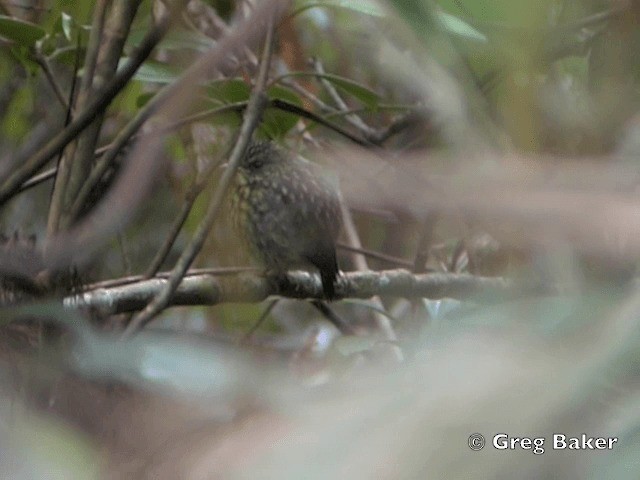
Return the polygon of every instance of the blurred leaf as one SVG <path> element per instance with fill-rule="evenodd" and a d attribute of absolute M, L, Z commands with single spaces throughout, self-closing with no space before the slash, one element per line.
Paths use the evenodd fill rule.
<path fill-rule="evenodd" d="M 488 40 L 486 36 L 458 17 L 441 11 L 436 13 L 441 25 L 445 31 L 453 35 L 462 37 L 471 40 L 483 42 L 487 42 Z"/>
<path fill-rule="evenodd" d="M 304 0 L 296 2 L 296 7 L 292 14 L 294 16 L 306 10 L 314 8 L 338 8 L 352 11 L 372 16 L 381 17 L 385 15 L 385 12 L 374 2 L 367 0 L 336 0 L 314 1 L 306 1 Z"/>
<path fill-rule="evenodd" d="M 395 9 L 403 20 L 405 20 L 412 28 L 416 34 L 423 38 L 427 37 L 435 32 L 440 23 L 436 17 L 432 4 L 423 0 L 390 0 L 389 2 Z"/>
<path fill-rule="evenodd" d="M 205 191 L 200 194 L 192 206 L 191 211 L 184 224 L 184 230 L 190 235 L 194 233 L 200 225 L 205 214 L 210 200 L 211 191 L 209 189 L 205 189 Z"/>
<path fill-rule="evenodd" d="M 40 25 L 50 34 L 60 30 L 55 30 L 61 28 L 61 18 L 63 14 L 68 16 L 72 19 L 75 27 L 81 27 L 81 30 L 86 31 L 90 30 L 91 19 L 91 15 L 95 2 L 74 1 L 66 0 L 58 1 L 48 2 L 47 7 L 49 8 L 48 13 L 41 21 Z"/>
<path fill-rule="evenodd" d="M 249 331 L 262 316 L 266 307 L 264 303 L 252 304 L 246 302 L 241 304 L 222 304 L 215 307 L 216 316 L 227 331 L 242 335 Z M 260 326 L 260 332 L 269 332 L 273 333 L 282 330 L 274 320 L 274 318 L 270 313 Z"/>
<path fill-rule="evenodd" d="M 39 40 L 44 37 L 46 32 L 38 25 L 11 17 L 0 15 L 0 36 L 4 37 L 17 43 L 22 46 L 31 47 Z"/>
<path fill-rule="evenodd" d="M 422 37 L 436 33 L 439 30 L 448 34 L 452 35 L 476 42 L 487 42 L 487 37 L 482 33 L 458 16 L 446 12 L 438 8 L 433 8 L 432 4 L 424 1 L 393 0 L 391 3 L 395 6 L 401 17 L 407 21 L 418 35 Z"/>
<path fill-rule="evenodd" d="M 140 108 L 144 106 L 155 95 L 155 93 L 149 92 L 144 92 L 137 97 L 136 102 L 136 107 Z"/>
<path fill-rule="evenodd" d="M 80 47 L 88 45 L 91 26 L 82 25 L 77 22 L 73 16 L 62 10 L 59 16 L 48 31 L 47 36 L 42 39 L 39 45 L 39 50 L 51 59 L 57 52 L 72 49 L 77 49 L 79 43 Z M 66 61 L 66 56 L 62 58 Z"/>
<path fill-rule="evenodd" d="M 165 141 L 165 148 L 170 156 L 176 164 L 184 164 L 189 157 L 185 146 L 182 140 L 179 135 L 176 134 L 168 136 Z"/>
<path fill-rule="evenodd" d="M 151 83 L 168 84 L 174 82 L 179 76 L 179 70 L 167 64 L 154 61 L 147 61 L 141 65 L 134 76 L 134 79 L 142 82 Z M 124 57 L 120 62 L 120 67 L 128 60 Z"/>
<path fill-rule="evenodd" d="M 225 103 L 234 103 L 248 100 L 251 88 L 244 80 L 237 78 L 232 79 L 215 81 L 210 83 L 207 90 L 210 97 L 215 100 Z"/>
<path fill-rule="evenodd" d="M 72 36 L 73 18 L 69 15 L 62 11 L 61 18 L 61 26 L 64 33 L 65 37 L 68 41 L 72 41 Z"/>
<path fill-rule="evenodd" d="M 358 305 L 375 312 L 380 314 L 388 318 L 393 321 L 398 321 L 390 313 L 383 308 L 380 307 L 374 302 L 366 300 L 352 298 L 350 299 L 343 299 L 342 303 L 347 304 Z"/>
<path fill-rule="evenodd" d="M 2 123 L 2 131 L 4 136 L 14 141 L 20 141 L 27 135 L 32 127 L 30 117 L 33 110 L 34 94 L 34 89 L 29 83 L 16 90 L 6 110 L 3 112 L 4 116 Z"/>
<path fill-rule="evenodd" d="M 190 50 L 198 52 L 203 52 L 212 48 L 217 42 L 199 32 L 190 30 L 175 30 L 168 33 L 161 41 L 158 48 L 169 50 Z M 148 31 L 146 27 L 133 29 L 127 40 L 130 45 L 135 47 L 138 46 Z"/>
<path fill-rule="evenodd" d="M 177 337 L 170 333 L 160 333 L 146 330 L 129 339 L 122 339 L 120 334 L 103 332 L 93 328 L 78 312 L 59 303 L 49 302 L 12 308 L 0 308 L 0 321 L 10 322 L 25 319 L 42 318 L 70 329 L 75 335 L 69 349 L 68 365 L 77 372 L 90 378 L 115 380 L 138 386 L 177 393 L 226 395 L 245 385 L 256 389 L 260 383 L 249 365 L 249 359 L 232 348 L 207 341 Z"/>
<path fill-rule="evenodd" d="M 500 28 L 514 26 L 529 27 L 535 25 L 548 25 L 548 21 L 552 18 L 557 17 L 558 0 L 542 0 L 534 3 L 528 0 L 493 0 L 489 2 L 478 2 L 474 0 L 438 0 L 438 6 L 450 13 L 457 16 L 462 16 L 480 22 L 483 26 Z M 581 2 L 564 2 L 562 9 L 565 13 L 573 6 Z"/>
<path fill-rule="evenodd" d="M 34 61 L 30 49 L 27 47 L 16 45 L 11 48 L 11 52 L 17 60 L 21 63 L 25 70 L 30 76 L 36 76 L 40 69 L 40 65 Z"/>
<path fill-rule="evenodd" d="M 112 108 L 115 108 L 121 111 L 121 113 L 127 113 L 133 115 L 137 114 L 138 108 L 137 103 L 140 96 L 146 87 L 140 82 L 130 82 L 112 102 Z"/>
<path fill-rule="evenodd" d="M 176 31 L 170 31 L 165 37 L 161 43 L 160 48 L 171 50 L 186 49 L 201 52 L 207 51 L 216 45 L 215 41 L 199 32 L 190 30 L 178 30 Z"/>
<path fill-rule="evenodd" d="M 1 478 L 22 479 L 46 478 L 53 480 L 88 480 L 100 478 L 100 454 L 85 436 L 74 430 L 70 426 L 55 419 L 31 412 L 27 414 L 18 414 L 22 410 L 15 407 L 15 398 L 10 401 L 4 401 L 2 407 L 3 418 L 12 420 L 4 425 L 2 433 L 3 443 L 3 460 L 0 464 L 0 474 Z"/>
<path fill-rule="evenodd" d="M 266 110 L 264 114 L 264 120 L 260 126 L 269 138 L 282 138 L 295 126 L 299 119 L 297 115 L 272 108 Z M 270 99 L 280 99 L 296 105 L 302 108 L 302 103 L 298 95 L 287 88 L 275 85 L 268 89 L 267 94 Z"/>
<path fill-rule="evenodd" d="M 379 340 L 374 336 L 363 336 L 352 335 L 348 336 L 338 336 L 333 343 L 333 349 L 337 352 L 344 356 L 352 355 L 358 353 L 369 351 Z"/>
<path fill-rule="evenodd" d="M 193 395 L 231 395 L 251 384 L 257 387 L 260 383 L 247 364 L 247 360 L 235 350 L 205 341 L 185 340 L 175 336 L 144 331 L 124 342 L 118 335 L 107 335 L 97 332 L 84 336 L 84 341 L 74 347 L 73 366 L 77 371 L 92 378 L 114 380 L 148 388 Z"/>
<path fill-rule="evenodd" d="M 308 72 L 294 72 L 282 76 L 279 78 L 294 77 L 309 77 L 325 79 L 346 93 L 351 95 L 356 98 L 372 110 L 376 109 L 381 98 L 377 93 L 365 86 L 347 78 L 332 74 L 320 74 Z"/>
<path fill-rule="evenodd" d="M 429 316 L 423 320 L 429 321 L 439 320 L 445 316 L 454 314 L 456 310 L 460 308 L 462 302 L 452 299 L 445 299 L 436 300 L 422 299 L 422 304 Z"/>
<path fill-rule="evenodd" d="M 50 53 L 47 60 L 53 61 L 64 64 L 70 66 L 74 66 L 76 62 L 76 56 L 80 54 L 80 58 L 84 57 L 86 49 L 81 47 L 79 51 L 77 46 L 64 46 L 66 47 L 59 48 Z"/>

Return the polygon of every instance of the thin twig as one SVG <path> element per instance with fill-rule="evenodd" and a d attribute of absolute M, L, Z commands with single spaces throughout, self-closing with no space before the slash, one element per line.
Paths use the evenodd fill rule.
<path fill-rule="evenodd" d="M 316 114 L 296 105 L 280 99 L 272 99 L 270 103 L 273 106 L 281 110 L 288 112 L 293 113 L 318 123 L 336 132 L 357 144 L 363 146 L 371 146 L 371 142 L 366 139 L 356 136 L 334 123 L 321 117 Z"/>
<path fill-rule="evenodd" d="M 388 263 L 397 267 L 412 268 L 414 264 L 413 262 L 401 258 L 388 255 L 368 249 L 359 247 L 355 247 L 341 242 L 337 242 L 336 245 L 339 249 L 360 254 L 373 259 Z"/>
<path fill-rule="evenodd" d="M 314 68 L 319 75 L 319 80 L 340 111 L 347 111 L 349 108 L 332 84 L 323 76 L 327 74 L 326 73 L 322 64 L 319 59 L 316 58 L 312 60 Z M 353 126 L 359 130 L 368 139 L 376 136 L 376 131 L 365 123 L 358 115 L 350 114 L 345 116 L 346 120 Z"/>
<path fill-rule="evenodd" d="M 85 59 L 83 73 L 80 90 L 82 95 L 86 98 L 93 84 L 93 80 L 96 68 L 104 26 L 106 14 L 106 7 L 110 0 L 98 0 L 94 8 L 94 12 L 89 39 L 87 46 L 87 53 Z"/>
<path fill-rule="evenodd" d="M 151 263 L 145 274 L 145 278 L 152 278 L 158 271 L 166 259 L 182 228 L 195 202 L 203 190 L 215 169 L 219 166 L 216 162 L 211 162 L 202 174 L 197 176 L 186 195 L 183 205 L 179 214 L 176 218 L 164 242 Z"/>
<path fill-rule="evenodd" d="M 108 169 L 113 163 L 117 156 L 143 124 L 155 111 L 163 99 L 163 95 L 157 95 L 136 113 L 135 117 L 120 131 L 105 153 L 92 170 L 88 178 L 84 182 L 77 194 L 74 201 L 69 210 L 67 221 L 64 225 L 66 227 L 74 221 L 82 210 L 88 197 Z"/>
<path fill-rule="evenodd" d="M 92 190 L 99 182 L 102 177 L 117 157 L 118 153 L 130 142 L 143 136 L 156 135 L 162 135 L 189 123 L 209 118 L 214 115 L 230 111 L 240 111 L 246 106 L 246 102 L 240 102 L 212 109 L 192 115 L 166 126 L 148 132 L 137 134 L 140 128 L 165 100 L 165 93 L 171 86 L 167 86 L 164 90 L 155 95 L 118 134 L 110 144 L 97 150 L 96 155 L 103 154 L 79 192 L 69 214 L 70 219 L 75 219 L 83 207 Z"/>
<path fill-rule="evenodd" d="M 218 114 L 230 111 L 242 112 L 246 108 L 247 102 L 239 102 L 211 109 L 188 116 L 172 124 L 147 132 L 136 133 L 129 138 L 129 142 L 137 139 L 154 135 L 161 135 L 174 130 L 190 123 L 208 119 Z M 39 184 L 55 177 L 58 167 L 54 167 L 32 177 L 21 186 L 17 193 L 20 193 Z M 119 135 L 114 141 L 97 149 L 95 153 L 96 157 L 102 156 L 111 150 L 117 150 L 116 145 Z M 92 179 L 94 175 L 93 171 L 88 183 L 93 184 Z M 127 136 L 123 133 L 122 138 Z M 120 146 L 119 150 L 123 149 Z"/>
<path fill-rule="evenodd" d="M 54 183 L 49 204 L 49 210 L 47 220 L 47 234 L 49 236 L 56 232 L 61 214 L 63 206 L 64 195 L 61 194 L 64 190 L 70 174 L 69 161 L 73 157 L 74 151 L 68 152 L 68 158 L 64 155 L 66 147 L 63 147 L 60 151 L 57 159 L 54 179 Z M 71 87 L 69 92 L 68 109 L 63 127 L 67 128 L 73 119 L 74 112 L 71 107 L 73 106 L 77 84 L 78 74 L 80 67 L 81 37 L 78 31 L 76 44 L 76 48 L 73 75 L 71 81 Z"/>
<path fill-rule="evenodd" d="M 240 130 L 237 140 L 231 153 L 228 165 L 223 174 L 203 220 L 196 231 L 192 240 L 185 249 L 177 262 L 167 283 L 158 295 L 140 312 L 132 320 L 123 333 L 124 338 L 130 336 L 141 328 L 163 309 L 167 306 L 185 273 L 204 243 L 222 205 L 223 199 L 248 144 L 251 136 L 259 121 L 266 104 L 265 87 L 268 75 L 273 45 L 274 19 L 270 18 L 267 26 L 265 44 L 259 72 Z"/>
<path fill-rule="evenodd" d="M 85 108 L 87 103 L 91 98 L 90 91 L 92 87 L 97 59 L 100 50 L 108 0 L 99 0 L 95 5 L 91 30 L 85 58 L 83 77 L 80 82 L 79 94 L 75 102 L 75 109 L 80 112 Z M 64 214 L 67 206 L 68 186 L 72 175 L 78 142 L 75 142 L 67 151 L 67 155 L 62 156 L 58 162 L 58 169 L 54 183 L 49 208 L 47 223 L 47 231 L 49 237 L 55 234 L 59 228 L 60 221 Z M 78 32 L 78 47 L 76 53 L 76 61 L 79 66 L 80 48 L 80 35 Z M 78 76 L 74 75 L 74 85 Z M 73 104 L 73 99 L 68 103 Z"/>
<path fill-rule="evenodd" d="M 240 113 L 244 111 L 248 102 L 237 102 L 210 109 L 187 116 L 175 122 L 169 124 L 149 131 L 136 133 L 130 137 L 129 142 L 143 138 L 167 134 L 183 126 L 196 122 L 210 119 L 210 118 L 222 113 L 234 111 Z M 96 149 L 95 153 L 96 157 L 104 155 L 115 146 L 115 141 Z M 154 98 L 158 96 L 162 97 L 161 90 Z M 153 98 L 147 104 L 153 101 Z"/>
<path fill-rule="evenodd" d="M 22 184 L 17 193 L 20 193 L 38 185 L 46 181 L 54 178 L 57 172 L 57 167 L 53 167 L 39 174 L 32 177 L 24 183 Z"/>
<path fill-rule="evenodd" d="M 86 90 L 79 92 L 79 108 L 83 108 L 87 100 L 91 98 L 95 91 L 101 88 L 117 74 L 118 65 L 123 54 L 126 40 L 141 0 L 111 0 L 111 4 L 101 37 L 94 70 Z M 106 110 L 102 110 L 94 119 L 92 123 L 78 135 L 73 156 L 70 160 L 70 174 L 67 184 L 61 194 L 64 200 L 64 208 L 62 212 L 63 227 L 66 228 L 73 220 L 69 215 L 69 210 L 91 171 L 94 155 Z"/>
<path fill-rule="evenodd" d="M 259 318 L 249 330 L 241 338 L 239 343 L 242 344 L 248 343 L 253 335 L 264 322 L 275 306 L 279 303 L 280 299 L 273 299 L 268 305 Z"/>
<path fill-rule="evenodd" d="M 215 267 L 211 268 L 200 268 L 190 269 L 184 274 L 184 278 L 202 275 L 220 276 L 237 275 L 243 273 L 256 273 L 260 270 L 256 267 Z M 112 279 L 104 280 L 83 286 L 82 292 L 87 292 L 100 289 L 109 288 L 127 285 L 142 281 L 147 280 L 146 275 L 133 275 Z M 171 271 L 157 272 L 153 278 L 158 279 L 167 279 L 171 276 Z"/>
<path fill-rule="evenodd" d="M 91 191 L 100 180 L 119 152 L 132 139 L 148 135 L 159 135 L 173 130 L 189 123 L 206 119 L 218 114 L 229 111 L 242 111 L 246 105 L 245 101 L 219 107 L 192 115 L 164 127 L 138 135 L 134 135 L 154 111 L 163 99 L 162 95 L 158 94 L 137 113 L 136 117 L 123 128 L 116 138 L 109 146 L 98 149 L 95 154 L 105 154 L 92 171 L 89 177 L 80 190 L 70 211 L 70 219 L 75 218 L 81 210 Z M 298 115 L 316 122 L 342 135 L 360 145 L 368 145 L 367 141 L 354 136 L 337 125 L 295 105 L 280 99 L 272 99 L 267 106 Z"/>
<path fill-rule="evenodd" d="M 65 268 L 72 261 L 78 266 L 91 259 L 97 248 L 133 218 L 138 206 L 145 198 L 153 182 L 154 176 L 148 173 L 160 167 L 161 160 L 165 157 L 160 153 L 161 139 L 152 139 L 148 142 L 139 142 L 134 146 L 113 186 L 87 216 L 83 217 L 71 230 L 59 233 L 47 242 L 47 266 L 51 269 Z M 185 71 L 169 90 L 164 91 L 164 102 L 157 115 L 159 124 L 167 124 L 170 118 L 179 117 L 186 112 L 195 96 L 197 86 L 223 68 L 230 55 L 258 39 L 263 31 L 256 28 L 256 18 L 264 18 L 270 14 L 276 16 L 281 15 L 289 2 L 284 0 L 265 0 L 255 7 L 252 17 L 241 21 L 225 36 L 219 39 L 215 46 L 205 53 Z"/>
<path fill-rule="evenodd" d="M 391 122 L 391 123 L 384 128 L 374 131 L 374 134 L 368 139 L 376 145 L 383 145 L 388 139 L 415 124 L 416 120 L 423 114 L 417 111 L 410 111 L 402 115 L 396 116 Z"/>
<path fill-rule="evenodd" d="M 126 86 L 141 64 L 145 61 L 171 25 L 171 19 L 165 17 L 146 35 L 140 45 L 121 69 L 117 73 L 93 98 L 71 123 L 61 131 L 56 134 L 41 148 L 33 155 L 24 161 L 20 162 L 21 166 L 10 173 L 8 177 L 2 180 L 0 187 L 0 204 L 4 203 L 19 190 L 20 186 L 49 160 L 58 153 L 98 116 L 111 102 L 116 95 Z"/>
<path fill-rule="evenodd" d="M 345 204 L 341 201 L 341 207 L 344 229 L 350 244 L 356 248 L 361 248 L 362 245 L 354 223 L 351 214 Z M 320 75 L 320 81 L 340 110 L 348 110 L 348 107 L 332 85 L 321 76 L 326 74 L 319 60 L 314 60 L 314 68 Z M 374 311 L 373 314 L 376 325 L 388 341 L 393 342 L 397 342 L 397 336 L 388 318 Z M 377 132 L 366 124 L 356 115 L 347 115 L 346 118 L 352 125 L 360 130 L 367 139 L 368 139 Z M 368 270 L 366 258 L 362 255 L 355 255 L 354 262 L 359 270 Z M 379 297 L 375 296 L 372 300 L 380 309 L 385 309 Z M 398 360 L 402 360 L 403 354 L 397 347 L 394 352 Z"/>
<path fill-rule="evenodd" d="M 339 113 L 336 109 L 330 106 L 324 102 L 318 97 L 309 91 L 292 78 L 283 75 L 273 80 L 272 83 L 276 84 L 280 81 L 283 85 L 287 86 L 308 100 L 317 107 L 323 112 L 328 113 Z"/>
<path fill-rule="evenodd" d="M 131 261 L 129 252 L 127 247 L 125 234 L 120 230 L 117 235 L 117 242 L 120 250 L 123 266 L 124 271 L 126 275 L 130 275 L 132 270 L 131 265 Z"/>
<path fill-rule="evenodd" d="M 356 333 L 355 329 L 348 323 L 338 315 L 336 313 L 333 309 L 331 309 L 325 301 L 315 299 L 310 302 L 317 310 L 321 312 L 323 316 L 329 320 L 343 335 L 355 335 Z"/>
<path fill-rule="evenodd" d="M 186 197 L 181 208 L 181 210 L 175 219 L 161 247 L 157 252 L 144 275 L 145 278 L 153 278 L 159 270 L 166 259 L 192 209 L 195 202 L 198 197 L 200 190 L 196 192 L 192 190 L 193 193 L 189 192 Z"/>
<path fill-rule="evenodd" d="M 341 208 L 344 230 L 350 244 L 357 248 L 361 248 L 361 242 L 351 214 L 343 201 L 341 203 Z M 397 342 L 398 338 L 388 317 L 384 316 L 377 312 L 372 312 L 378 330 L 384 335 L 385 339 L 391 342 Z M 363 255 L 355 255 L 354 262 L 358 270 L 363 271 L 369 270 L 366 259 Z M 384 306 L 381 301 L 379 296 L 373 296 L 372 301 L 377 307 L 384 311 Z M 396 347 L 393 352 L 400 362 L 403 358 L 401 350 Z"/>
<path fill-rule="evenodd" d="M 168 125 L 145 132 L 136 133 L 130 137 L 129 141 L 137 140 L 141 138 L 146 138 L 150 136 L 164 135 L 188 124 L 209 119 L 217 115 L 228 112 L 235 112 L 242 113 L 247 107 L 246 101 L 227 104 L 190 115 Z M 367 141 L 353 135 L 330 121 L 298 106 L 285 101 L 281 99 L 271 99 L 266 108 L 272 108 L 295 114 L 299 116 L 313 121 L 353 141 L 354 143 L 362 145 L 368 145 Z M 96 156 L 102 156 L 115 147 L 115 140 L 109 144 L 101 147 L 95 151 Z M 154 101 L 152 99 L 148 104 Z M 159 92 L 156 96 L 160 96 Z"/>
<path fill-rule="evenodd" d="M 51 66 L 45 56 L 38 52 L 34 56 L 35 61 L 42 69 L 46 77 L 52 88 L 57 99 L 60 103 L 64 110 L 66 112 L 72 109 L 66 99 L 63 92 L 52 71 Z"/>
<path fill-rule="evenodd" d="M 426 264 L 428 259 L 429 251 L 432 245 L 438 215 L 435 213 L 428 214 L 423 222 L 415 258 L 413 264 L 412 268 L 415 273 L 424 273 L 426 270 Z"/>
<path fill-rule="evenodd" d="M 314 64 L 322 84 L 339 108 L 336 109 L 327 104 L 290 78 L 281 78 L 274 80 L 274 83 L 281 82 L 309 100 L 323 112 L 327 113 L 327 118 L 320 117 L 310 112 L 307 117 L 345 136 L 346 131 L 329 120 L 331 117 L 340 116 L 344 118 L 363 134 L 363 138 L 354 137 L 350 134 L 346 137 L 362 145 L 380 145 L 394 135 L 405 129 L 413 123 L 416 113 L 412 111 L 393 120 L 385 129 L 375 129 L 369 126 L 356 114 L 367 109 L 360 108 L 352 109 L 346 104 L 333 85 L 321 76 L 326 74 L 320 62 L 316 60 Z M 403 109 L 413 109 L 415 106 L 408 106 Z"/>

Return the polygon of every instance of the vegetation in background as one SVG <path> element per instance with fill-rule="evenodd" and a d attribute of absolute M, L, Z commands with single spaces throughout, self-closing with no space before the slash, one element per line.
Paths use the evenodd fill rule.
<path fill-rule="evenodd" d="M 640 152 L 640 8 L 633 2 L 606 0 L 424 0 L 296 1 L 0 0 L 0 402 L 3 478 L 480 478 L 638 478 L 640 329 L 638 156 Z M 330 313 L 308 300 L 323 296 L 319 277 L 291 271 L 285 284 L 273 280 L 248 255 L 230 223 L 226 188 L 250 135 L 270 139 L 320 165 L 342 190 L 344 227 L 337 246 L 342 274 Z M 598 452 L 553 450 L 553 434 L 618 438 L 613 449 Z M 542 455 L 521 445 L 504 452 L 491 444 L 497 434 L 546 439 Z M 468 447 L 471 434 L 482 433 L 488 444 L 479 452 Z"/>

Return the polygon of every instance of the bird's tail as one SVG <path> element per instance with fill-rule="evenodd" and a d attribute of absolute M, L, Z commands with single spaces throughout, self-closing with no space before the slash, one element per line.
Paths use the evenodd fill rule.
<path fill-rule="evenodd" d="M 331 300 L 335 299 L 335 281 L 338 275 L 337 264 L 335 269 L 331 269 L 325 268 L 320 270 L 320 273 L 324 295 L 327 300 Z"/>
<path fill-rule="evenodd" d="M 321 248 L 314 252 L 314 254 L 306 257 L 308 261 L 314 265 L 319 270 L 321 279 L 324 296 L 326 300 L 332 300 L 336 298 L 335 287 L 335 282 L 339 273 L 335 249 L 332 245 L 325 248 Z"/>

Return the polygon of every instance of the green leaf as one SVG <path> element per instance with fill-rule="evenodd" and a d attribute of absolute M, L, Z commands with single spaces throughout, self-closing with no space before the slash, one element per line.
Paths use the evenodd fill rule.
<path fill-rule="evenodd" d="M 120 94 L 113 100 L 112 107 L 124 113 L 128 113 L 132 115 L 136 114 L 139 108 L 137 105 L 137 101 L 140 95 L 142 94 L 145 87 L 141 82 L 129 82 L 122 90 Z"/>
<path fill-rule="evenodd" d="M 76 56 L 80 55 L 81 60 L 83 58 L 86 52 L 86 48 L 81 48 L 78 53 L 78 46 L 67 46 L 55 50 L 47 57 L 49 61 L 54 61 L 59 63 L 63 63 L 70 66 L 74 66 L 76 62 Z"/>
<path fill-rule="evenodd" d="M 416 34 L 423 38 L 427 38 L 439 28 L 437 19 L 434 14 L 434 9 L 432 4 L 424 0 L 390 0 L 390 4 L 397 11 L 401 18 L 405 20 L 412 28 Z"/>
<path fill-rule="evenodd" d="M 35 24 L 11 17 L 0 15 L 0 36 L 17 43 L 22 46 L 31 47 L 39 40 L 45 36 L 45 30 Z"/>
<path fill-rule="evenodd" d="M 435 16 L 439 21 L 443 30 L 453 35 L 463 37 L 470 40 L 486 43 L 488 40 L 486 36 L 458 17 L 442 11 L 438 11 Z"/>
<path fill-rule="evenodd" d="M 191 50 L 199 52 L 203 52 L 210 49 L 217 43 L 210 38 L 198 32 L 183 30 L 171 31 L 161 40 L 158 48 L 169 50 Z M 136 28 L 131 33 L 127 40 L 129 45 L 137 47 L 147 33 L 147 29 Z"/>
<path fill-rule="evenodd" d="M 155 95 L 155 93 L 150 92 L 146 92 L 141 94 L 136 98 L 135 104 L 137 108 L 140 108 L 147 104 Z"/>
<path fill-rule="evenodd" d="M 296 8 L 291 15 L 294 16 L 304 11 L 314 8 L 336 8 L 348 10 L 371 16 L 380 17 L 385 16 L 385 12 L 375 3 L 369 0 L 327 0 L 323 1 L 302 1 L 296 2 Z"/>
<path fill-rule="evenodd" d="M 147 61 L 141 65 L 134 76 L 134 79 L 143 82 L 151 83 L 168 84 L 173 82 L 179 77 L 179 71 L 175 68 L 163 63 L 152 61 Z M 121 59 L 121 67 L 125 60 L 127 59 Z"/>
<path fill-rule="evenodd" d="M 344 92 L 356 98 L 372 110 L 376 109 L 381 98 L 377 93 L 367 87 L 347 78 L 332 74 L 321 74 L 306 72 L 294 72 L 281 77 L 279 78 L 292 77 L 307 77 L 322 78 L 330 82 Z"/>
<path fill-rule="evenodd" d="M 282 138 L 295 126 L 299 119 L 298 115 L 271 108 L 266 111 L 263 116 L 263 121 L 260 127 L 270 138 Z M 302 103 L 298 95 L 287 88 L 275 85 L 268 89 L 267 94 L 270 99 L 278 99 L 283 100 L 301 107 Z"/>
<path fill-rule="evenodd" d="M 73 18 L 65 12 L 61 12 L 61 26 L 65 37 L 68 41 L 72 41 L 72 30 L 74 22 Z"/>
<path fill-rule="evenodd" d="M 22 65 L 27 73 L 31 76 L 35 76 L 40 70 L 40 65 L 35 61 L 30 48 L 24 46 L 18 45 L 14 45 L 10 50 L 13 55 Z"/>
<path fill-rule="evenodd" d="M 160 48 L 171 50 L 187 49 L 202 52 L 206 51 L 212 48 L 216 43 L 214 40 L 198 32 L 183 30 L 179 30 L 175 31 L 170 31 L 165 37 L 160 44 Z"/>
<path fill-rule="evenodd" d="M 248 100 L 251 88 L 243 79 L 237 78 L 232 79 L 216 81 L 210 83 L 208 89 L 209 96 L 214 100 L 224 103 L 234 103 Z"/>
<path fill-rule="evenodd" d="M 16 90 L 13 96 L 3 112 L 3 119 L 0 126 L 4 138 L 17 142 L 23 141 L 33 127 L 30 119 L 34 109 L 34 100 L 35 90 L 31 82 L 23 82 L 22 86 Z"/>

